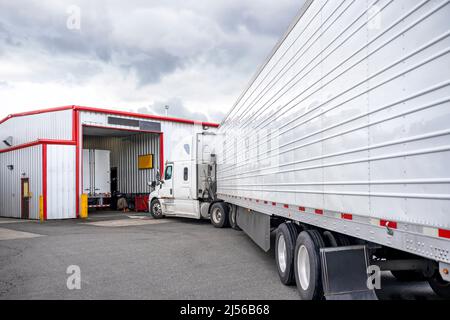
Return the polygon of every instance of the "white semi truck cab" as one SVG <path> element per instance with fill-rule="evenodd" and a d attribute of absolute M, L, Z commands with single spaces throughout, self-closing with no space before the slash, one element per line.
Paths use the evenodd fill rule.
<path fill-rule="evenodd" d="M 162 179 L 152 183 L 152 191 L 149 197 L 149 206 L 151 215 L 156 218 L 167 216 L 185 217 L 199 219 L 208 219 L 210 206 L 215 200 L 216 188 L 216 164 L 215 155 L 211 152 L 215 134 L 207 131 L 203 131 L 186 137 L 173 148 L 173 160 L 166 162 Z"/>

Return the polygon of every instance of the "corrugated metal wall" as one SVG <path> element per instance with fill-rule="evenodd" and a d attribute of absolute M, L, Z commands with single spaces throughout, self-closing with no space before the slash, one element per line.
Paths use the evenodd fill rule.
<path fill-rule="evenodd" d="M 13 118 L 10 119 L 0 125 L 0 141 L 10 136 L 13 136 L 13 145 L 18 145 L 35 141 L 39 139 L 70 140 L 72 139 L 72 110 L 65 110 L 63 111 L 51 112 Z M 2 143 L 0 145 L 0 149 L 4 149 L 8 147 Z"/>
<path fill-rule="evenodd" d="M 67 145 L 47 145 L 47 219 L 59 219 L 76 218 L 76 207 L 75 162 L 76 164 L 75 155 L 76 153 L 75 146 Z"/>
<path fill-rule="evenodd" d="M 178 142 L 188 135 L 193 135 L 194 133 L 202 131 L 202 125 L 199 123 L 194 124 L 196 125 L 191 124 L 168 121 L 147 120 L 149 121 L 161 123 L 161 130 L 164 134 L 164 160 L 172 160 L 172 151 L 176 147 Z M 136 129 L 136 128 L 118 125 L 113 126 L 108 124 L 108 116 L 112 115 L 100 113 L 83 111 L 80 115 L 81 124 L 124 129 Z M 113 115 L 115 118 L 134 119 L 140 119 L 137 118 Z M 211 128 L 210 132 L 216 132 L 216 128 Z M 159 166 L 159 162 L 154 164 Z"/>
<path fill-rule="evenodd" d="M 21 178 L 29 178 L 30 190 L 32 197 L 30 201 L 30 219 L 39 219 L 39 197 L 42 193 L 42 146 L 38 145 L 29 148 L 17 150 L 0 154 L 0 216 L 19 218 L 21 217 Z M 13 165 L 15 169 L 9 170 L 6 166 Z"/>
<path fill-rule="evenodd" d="M 112 137 L 84 136 L 83 141 L 83 149 L 99 149 L 111 151 L 111 167 L 118 167 L 118 188 L 120 192 L 127 193 L 146 193 L 150 192 L 150 187 L 146 184 L 150 181 L 156 180 L 156 173 L 159 166 L 159 134 L 137 134 L 126 137 Z M 153 154 L 153 163 L 154 169 L 142 170 L 138 170 L 138 155 Z"/>

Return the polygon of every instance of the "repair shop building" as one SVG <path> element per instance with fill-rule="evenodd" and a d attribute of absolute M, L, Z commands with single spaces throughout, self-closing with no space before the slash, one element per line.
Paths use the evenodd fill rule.
<path fill-rule="evenodd" d="M 164 166 L 164 159 L 170 159 L 172 146 L 186 136 L 212 128 L 217 128 L 218 124 L 176 118 L 77 106 L 66 106 L 57 108 L 41 110 L 11 115 L 0 121 L 0 216 L 29 219 L 59 219 L 76 218 L 80 215 L 81 197 L 83 190 L 83 149 L 110 150 L 111 169 L 117 176 L 117 191 L 127 194 L 143 194 L 151 192 L 148 182 L 155 181 L 158 170 L 162 174 Z M 141 156 L 148 156 L 152 163 L 147 170 L 140 169 L 138 163 Z"/>

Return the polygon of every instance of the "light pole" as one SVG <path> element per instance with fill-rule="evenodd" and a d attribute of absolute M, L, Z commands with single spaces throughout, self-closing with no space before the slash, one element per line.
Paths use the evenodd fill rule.
<path fill-rule="evenodd" d="M 167 105 L 165 105 L 164 109 L 165 107 L 165 115 L 167 118 L 168 114 L 169 106 Z"/>

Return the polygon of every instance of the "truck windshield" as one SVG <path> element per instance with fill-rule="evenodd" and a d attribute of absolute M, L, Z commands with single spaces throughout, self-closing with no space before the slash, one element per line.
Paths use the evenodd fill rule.
<path fill-rule="evenodd" d="M 165 180 L 170 180 L 172 176 L 172 167 L 171 165 L 166 167 L 165 176 Z"/>

